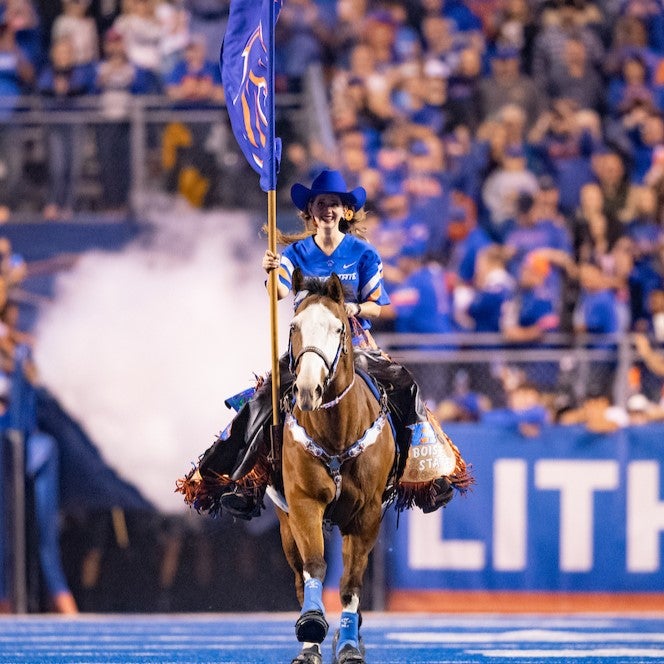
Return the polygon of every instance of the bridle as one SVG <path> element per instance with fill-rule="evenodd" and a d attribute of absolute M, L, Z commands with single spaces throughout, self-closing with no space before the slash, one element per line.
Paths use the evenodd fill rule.
<path fill-rule="evenodd" d="M 327 372 L 326 376 L 323 382 L 323 393 L 325 392 L 334 378 L 341 356 L 348 353 L 347 342 L 347 331 L 346 324 L 342 322 L 342 328 L 335 356 L 332 362 L 329 361 L 325 353 L 319 348 L 315 346 L 304 346 L 296 356 L 293 355 L 292 334 L 295 328 L 291 325 L 289 336 L 288 352 L 289 360 L 289 371 L 295 375 L 300 362 L 304 354 L 309 353 L 313 353 L 322 359 Z M 322 404 L 320 407 L 327 408 L 337 404 L 344 395 L 349 391 L 354 382 L 354 376 L 350 385 L 333 401 Z"/>
<path fill-rule="evenodd" d="M 376 418 L 359 439 L 339 454 L 330 454 L 323 445 L 314 440 L 297 420 L 292 409 L 294 398 L 292 393 L 285 395 L 282 403 L 285 414 L 285 425 L 289 430 L 293 440 L 299 444 L 309 453 L 322 463 L 335 483 L 335 501 L 340 498 L 342 486 L 341 467 L 345 462 L 358 456 L 366 449 L 378 441 L 381 433 L 388 422 L 387 398 L 383 390 L 380 399 L 380 410 Z M 295 326 L 291 325 L 288 350 L 290 371 L 294 375 L 304 353 L 314 353 L 322 359 L 327 371 L 323 386 L 324 393 L 334 377 L 342 354 L 347 354 L 347 325 L 344 321 L 334 360 L 330 363 L 324 352 L 316 346 L 304 346 L 295 357 L 293 350 L 292 337 Z M 350 392 L 355 382 L 355 370 L 353 370 L 353 378 L 350 383 L 335 399 L 321 404 L 318 408 L 330 408 L 336 405 Z"/>

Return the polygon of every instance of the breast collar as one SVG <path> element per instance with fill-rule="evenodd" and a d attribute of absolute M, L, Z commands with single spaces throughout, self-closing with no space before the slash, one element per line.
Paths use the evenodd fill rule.
<path fill-rule="evenodd" d="M 341 467 L 348 460 L 356 457 L 377 442 L 380 434 L 388 421 L 387 412 L 387 396 L 382 392 L 380 400 L 380 411 L 373 423 L 369 426 L 358 440 L 339 454 L 331 455 L 319 443 L 314 440 L 298 422 L 290 406 L 286 409 L 285 422 L 294 440 L 300 444 L 310 454 L 321 461 L 335 483 L 336 488 L 335 495 L 335 501 L 340 497 L 342 481 Z M 346 392 L 349 388 L 337 398 L 337 403 Z M 332 406 L 334 402 L 327 402 Z"/>

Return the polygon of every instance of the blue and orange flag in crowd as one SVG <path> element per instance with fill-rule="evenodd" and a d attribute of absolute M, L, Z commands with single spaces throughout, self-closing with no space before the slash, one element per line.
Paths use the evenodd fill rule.
<path fill-rule="evenodd" d="M 275 137 L 273 141 L 268 140 L 270 135 L 274 136 L 273 62 L 274 54 L 268 46 L 274 43 L 274 28 L 283 0 L 231 0 L 230 13 L 221 53 L 221 71 L 227 106 L 233 132 L 241 149 L 252 168 L 260 175 L 260 186 L 265 192 L 276 189 L 275 181 L 281 155 L 281 140 Z M 271 3 L 274 9 L 274 22 L 270 21 Z"/>

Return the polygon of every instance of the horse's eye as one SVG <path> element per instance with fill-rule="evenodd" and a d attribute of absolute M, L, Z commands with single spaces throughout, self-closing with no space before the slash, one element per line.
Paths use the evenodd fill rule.
<path fill-rule="evenodd" d="M 338 334 L 341 335 L 343 331 L 343 327 L 339 326 L 335 331 L 337 335 Z"/>

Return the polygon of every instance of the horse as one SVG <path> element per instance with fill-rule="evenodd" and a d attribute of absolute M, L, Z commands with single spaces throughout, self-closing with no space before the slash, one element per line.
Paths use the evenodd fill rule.
<path fill-rule="evenodd" d="M 285 505 L 277 508 L 283 550 L 295 577 L 295 590 L 302 609 L 295 626 L 296 636 L 303 648 L 291 664 L 322 664 L 321 645 L 329 629 L 322 600 L 322 585 L 327 571 L 324 556 L 324 520 L 337 525 L 342 535 L 343 572 L 340 580 L 341 620 L 333 642 L 334 662 L 340 664 L 364 664 L 363 645 L 359 636 L 361 590 L 369 556 L 378 537 L 382 514 L 382 498 L 395 463 L 396 445 L 388 418 L 386 398 L 378 399 L 366 382 L 355 370 L 350 322 L 344 308 L 344 289 L 336 273 L 324 281 L 303 278 L 297 269 L 293 276 L 293 292 L 308 291 L 296 309 L 290 325 L 289 344 L 290 369 L 294 379 L 285 410 L 282 447 L 282 473 Z"/>

